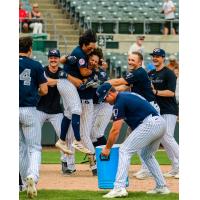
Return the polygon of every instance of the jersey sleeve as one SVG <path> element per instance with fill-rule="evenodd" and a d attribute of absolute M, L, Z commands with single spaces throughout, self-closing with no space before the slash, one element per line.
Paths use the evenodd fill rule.
<path fill-rule="evenodd" d="M 37 71 L 38 83 L 39 85 L 47 82 L 46 75 L 44 69 L 40 63 L 38 63 Z"/>
<path fill-rule="evenodd" d="M 125 117 L 125 115 L 124 106 L 122 105 L 123 104 L 119 102 L 115 104 L 113 108 L 113 118 L 112 116 L 113 121 L 117 121 L 118 120 L 126 118 Z"/>
<path fill-rule="evenodd" d="M 137 81 L 138 77 L 137 79 L 137 74 L 133 72 L 130 72 L 128 73 L 124 76 L 123 77 L 129 85 L 133 84 Z"/>
<path fill-rule="evenodd" d="M 176 77 L 173 71 L 168 71 L 167 76 L 167 89 L 173 92 L 175 92 L 176 86 Z"/>

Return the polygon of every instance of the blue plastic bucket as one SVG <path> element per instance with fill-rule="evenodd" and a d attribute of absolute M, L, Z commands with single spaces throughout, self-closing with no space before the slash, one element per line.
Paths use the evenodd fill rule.
<path fill-rule="evenodd" d="M 118 166 L 119 154 L 119 144 L 115 144 L 111 149 L 109 157 L 105 157 L 101 155 L 101 152 L 105 145 L 97 146 L 96 149 L 96 154 L 97 168 L 98 184 L 98 188 L 103 189 L 113 189 L 117 171 Z M 129 184 L 128 182 L 128 178 L 127 176 L 126 186 L 127 188 Z"/>

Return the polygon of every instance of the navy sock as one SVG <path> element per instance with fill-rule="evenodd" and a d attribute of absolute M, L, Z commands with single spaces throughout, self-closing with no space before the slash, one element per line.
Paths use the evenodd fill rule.
<path fill-rule="evenodd" d="M 72 114 L 72 128 L 74 132 L 75 139 L 78 141 L 82 140 L 80 138 L 80 115 L 74 114 Z"/>
<path fill-rule="evenodd" d="M 64 141 L 65 141 L 66 137 L 69 127 L 71 121 L 72 120 L 68 119 L 65 115 L 62 120 L 61 126 L 61 130 L 60 139 Z"/>

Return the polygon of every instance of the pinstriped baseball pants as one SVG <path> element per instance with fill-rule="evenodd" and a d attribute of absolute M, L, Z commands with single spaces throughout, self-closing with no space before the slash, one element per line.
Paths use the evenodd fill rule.
<path fill-rule="evenodd" d="M 61 124 L 63 117 L 63 113 L 53 114 L 48 114 L 37 110 L 37 116 L 40 123 L 40 129 L 42 129 L 42 127 L 45 121 L 49 121 L 53 126 L 55 130 L 56 134 L 58 138 L 60 137 L 61 129 Z M 70 155 L 66 156 L 61 150 L 61 161 L 66 162 L 67 162 L 68 166 L 69 169 L 73 170 L 75 166 L 74 167 L 75 160 L 74 155 Z M 74 152 L 74 148 L 72 147 L 72 143 L 74 139 L 73 132 L 71 125 L 70 123 L 70 125 L 67 136 L 66 137 L 66 141 L 69 148 L 72 152 Z M 70 168 L 71 164 L 73 166 Z"/>
<path fill-rule="evenodd" d="M 38 120 L 35 107 L 20 107 L 19 110 L 19 169 L 23 182 L 27 176 L 32 176 L 36 184 L 38 182 L 39 178 L 39 171 L 41 160 L 41 130 L 39 124 L 39 120 Z"/>
<path fill-rule="evenodd" d="M 128 137 L 121 145 L 119 151 L 119 157 L 118 168 L 116 176 L 116 180 L 114 184 L 114 188 L 125 188 L 126 186 L 126 179 L 128 175 L 128 171 L 132 155 L 138 152 L 139 151 L 141 151 L 141 156 L 145 163 L 148 167 L 154 178 L 156 183 L 156 187 L 161 187 L 166 185 L 166 183 L 158 163 L 154 156 L 154 155 L 158 148 L 160 144 L 161 139 L 163 136 L 166 129 L 166 124 L 164 120 L 161 116 L 156 116 L 152 117 L 150 114 L 149 116 L 145 118 L 142 124 L 141 124 L 135 129 L 132 132 Z"/>
<path fill-rule="evenodd" d="M 167 154 L 172 163 L 172 169 L 179 169 L 179 146 L 176 141 L 174 137 L 174 132 L 176 124 L 177 117 L 176 115 L 168 114 L 164 114 L 161 116 L 165 119 L 167 126 L 167 128 L 165 133 L 161 141 L 161 143 L 166 151 Z"/>
<path fill-rule="evenodd" d="M 97 138 L 104 136 L 104 133 L 107 126 L 110 121 L 112 114 L 112 112 L 113 106 L 107 103 L 103 103 L 99 104 L 94 104 L 94 112 L 92 126 L 91 134 L 91 138 L 92 142 L 96 142 L 97 140 Z"/>
<path fill-rule="evenodd" d="M 80 98 L 77 91 L 76 87 L 69 81 L 66 79 L 59 79 L 58 84 L 57 82 L 57 87 L 62 99 L 64 108 L 64 115 L 70 119 L 72 118 L 72 114 L 75 114 L 80 115 L 82 111 L 81 107 L 81 103 Z"/>

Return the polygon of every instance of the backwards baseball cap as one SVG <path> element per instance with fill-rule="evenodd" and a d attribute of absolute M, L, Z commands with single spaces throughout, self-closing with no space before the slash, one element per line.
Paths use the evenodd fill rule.
<path fill-rule="evenodd" d="M 98 87 L 96 93 L 99 99 L 98 101 L 99 103 L 103 102 L 108 94 L 108 93 L 112 87 L 113 86 L 109 83 L 107 82 L 105 83 L 104 83 Z"/>
<path fill-rule="evenodd" d="M 159 48 L 156 48 L 152 51 L 154 52 L 149 54 L 152 56 L 158 56 L 165 57 L 165 51 L 164 50 Z"/>
<path fill-rule="evenodd" d="M 50 51 L 49 49 L 48 56 L 49 57 L 53 56 L 56 57 L 60 57 L 60 51 L 56 49 L 51 49 Z"/>

